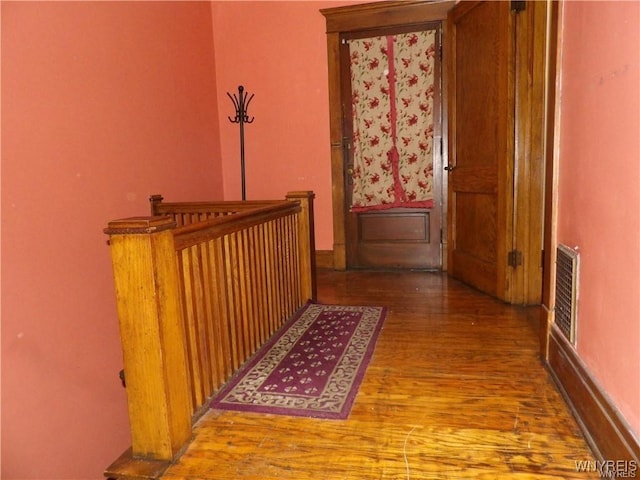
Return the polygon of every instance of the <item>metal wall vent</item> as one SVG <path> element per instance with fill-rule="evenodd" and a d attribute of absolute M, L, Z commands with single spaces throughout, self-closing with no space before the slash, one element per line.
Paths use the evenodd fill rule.
<path fill-rule="evenodd" d="M 559 245 L 557 249 L 556 272 L 556 290 L 555 323 L 569 341 L 575 345 L 576 341 L 577 296 L 578 290 L 578 280 L 579 258 L 578 252 L 564 245 Z"/>

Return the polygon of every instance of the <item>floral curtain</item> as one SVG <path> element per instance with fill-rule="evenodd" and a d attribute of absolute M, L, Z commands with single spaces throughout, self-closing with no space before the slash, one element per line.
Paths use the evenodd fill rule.
<path fill-rule="evenodd" d="M 436 50 L 435 30 L 353 40 L 349 41 L 351 73 L 353 117 L 353 189 L 351 210 L 356 212 L 397 207 L 414 207 L 431 208 L 433 204 L 433 128 L 434 71 Z"/>

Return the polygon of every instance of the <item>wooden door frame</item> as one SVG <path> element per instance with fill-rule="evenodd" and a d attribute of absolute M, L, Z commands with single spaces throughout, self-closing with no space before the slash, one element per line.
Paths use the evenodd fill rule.
<path fill-rule="evenodd" d="M 333 242 L 333 267 L 338 270 L 345 270 L 347 265 L 345 219 L 345 187 L 342 125 L 340 41 L 341 34 L 351 32 L 434 22 L 441 22 L 442 30 L 442 43 L 446 41 L 446 20 L 448 11 L 455 5 L 454 1 L 437 2 L 420 0 L 407 0 L 386 2 L 322 9 L 321 13 L 326 17 L 329 89 L 331 163 L 334 243 Z M 447 104 L 445 75 L 442 81 L 442 118 L 443 164 L 447 164 Z M 446 239 L 443 239 L 443 270 L 446 270 Z M 447 212 L 446 196 L 443 195 L 442 211 Z M 446 233 L 446 215 L 442 215 L 443 229 Z M 446 192 L 446 183 L 441 191 Z M 445 175 L 442 182 L 446 182 Z"/>
<path fill-rule="evenodd" d="M 515 64 L 515 133 L 513 249 L 522 252 L 522 267 L 511 269 L 511 296 L 508 301 L 515 304 L 541 304 L 542 298 L 544 260 L 545 190 L 545 172 L 547 168 L 546 151 L 548 120 L 546 116 L 549 86 L 550 67 L 548 63 L 548 55 L 550 13 L 557 1 L 527 1 L 525 10 L 516 16 Z"/>
<path fill-rule="evenodd" d="M 555 33 L 547 29 L 552 17 L 547 13 L 553 9 L 553 0 L 527 2 L 525 11 L 517 15 L 516 62 L 515 68 L 516 104 L 514 109 L 516 162 L 514 166 L 514 222 L 512 239 L 513 249 L 522 252 L 522 265 L 507 272 L 510 293 L 506 301 L 517 304 L 540 304 L 543 270 L 543 238 L 547 233 L 545 210 L 545 174 L 551 166 L 544 164 L 549 152 L 545 151 L 546 137 L 549 133 L 549 75 L 554 73 L 553 66 L 548 64 L 548 46 Z M 442 44 L 446 53 L 450 42 L 447 15 L 456 1 L 441 1 L 408 0 L 385 2 L 321 9 L 326 21 L 328 65 L 333 218 L 333 268 L 340 270 L 347 269 L 345 221 L 345 189 L 342 129 L 340 39 L 342 33 L 364 30 L 440 21 L 442 26 Z M 443 147 L 442 164 L 447 165 L 449 157 L 449 98 L 447 75 L 442 76 L 442 135 Z M 443 271 L 448 267 L 447 215 L 443 215 Z M 443 195 L 442 212 L 448 212 L 448 197 Z M 443 73 L 451 57 L 447 54 L 443 61 Z M 443 174 L 443 191 L 448 191 L 447 178 Z M 547 183 L 547 193 L 552 186 Z"/>
<path fill-rule="evenodd" d="M 548 30 L 546 62 L 548 66 L 547 71 L 547 77 L 545 121 L 545 177 L 544 206 L 544 233 L 543 237 L 544 245 L 543 274 L 542 305 L 540 311 L 540 347 L 542 360 L 547 362 L 549 357 L 549 340 L 552 326 L 555 320 L 556 251 L 558 243 L 557 237 L 558 181 L 558 171 L 560 144 L 560 108 L 559 93 L 561 77 L 562 46 L 563 24 L 562 20 L 563 6 L 558 2 L 551 2 L 548 19 Z"/>

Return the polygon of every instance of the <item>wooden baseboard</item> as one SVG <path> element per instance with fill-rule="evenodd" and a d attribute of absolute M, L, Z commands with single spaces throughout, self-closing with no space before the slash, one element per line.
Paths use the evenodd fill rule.
<path fill-rule="evenodd" d="M 539 310 L 540 314 L 539 329 L 540 353 L 541 359 L 545 365 L 548 363 L 549 351 L 550 328 L 554 321 L 554 316 L 553 311 L 549 309 L 546 305 L 541 305 Z"/>
<path fill-rule="evenodd" d="M 550 329 L 547 366 L 562 395 L 574 414 L 597 460 L 602 461 L 622 461 L 633 462 L 639 466 L 640 445 L 625 420 L 604 391 L 597 383 L 586 368 L 573 347 L 554 324 Z"/>
<path fill-rule="evenodd" d="M 316 267 L 321 268 L 325 268 L 334 269 L 334 252 L 331 250 L 316 250 Z"/>

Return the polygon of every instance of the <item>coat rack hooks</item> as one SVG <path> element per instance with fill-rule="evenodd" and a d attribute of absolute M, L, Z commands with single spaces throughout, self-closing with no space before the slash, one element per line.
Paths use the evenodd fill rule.
<path fill-rule="evenodd" d="M 227 91 L 227 95 L 231 100 L 235 109 L 235 117 L 228 116 L 230 122 L 239 124 L 240 128 L 240 149 L 241 171 L 242 197 L 242 201 L 246 200 L 245 162 L 244 139 L 244 124 L 249 124 L 254 121 L 254 117 L 249 117 L 247 112 L 250 103 L 254 96 L 254 94 L 248 95 L 241 84 L 238 88 L 238 93 L 232 95 Z"/>

